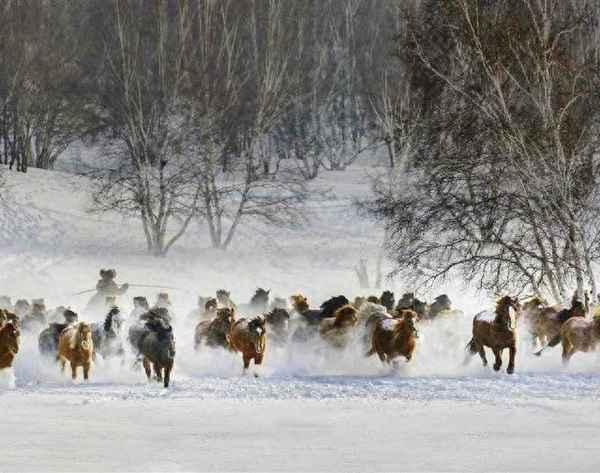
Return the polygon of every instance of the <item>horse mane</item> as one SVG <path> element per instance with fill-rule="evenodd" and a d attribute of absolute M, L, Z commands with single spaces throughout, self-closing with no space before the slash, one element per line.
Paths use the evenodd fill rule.
<path fill-rule="evenodd" d="M 351 304 L 346 304 L 336 310 L 334 314 L 335 318 L 333 323 L 333 327 L 340 328 L 346 325 L 350 324 L 355 325 L 358 320 L 357 315 L 357 311 Z"/>
<path fill-rule="evenodd" d="M 113 322 L 113 318 L 114 316 L 119 314 L 120 313 L 119 309 L 115 307 L 110 310 L 105 319 L 104 324 L 104 329 L 105 333 L 109 333 L 112 329 Z"/>

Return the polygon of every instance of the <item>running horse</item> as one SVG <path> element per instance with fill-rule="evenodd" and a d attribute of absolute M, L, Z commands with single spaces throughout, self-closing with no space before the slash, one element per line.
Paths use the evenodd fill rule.
<path fill-rule="evenodd" d="M 502 353 L 505 348 L 509 348 L 509 362 L 506 373 L 511 374 L 514 372 L 516 351 L 516 315 L 520 310 L 520 305 L 517 298 L 512 298 L 509 296 L 504 296 L 497 301 L 495 312 L 484 311 L 479 313 L 473 318 L 472 339 L 467 345 L 468 352 L 471 356 L 479 353 L 484 366 L 487 366 L 487 360 L 484 347 L 488 347 L 492 349 L 495 357 L 494 370 L 499 371 L 502 364 Z M 515 313 L 511 314 L 511 308 Z"/>

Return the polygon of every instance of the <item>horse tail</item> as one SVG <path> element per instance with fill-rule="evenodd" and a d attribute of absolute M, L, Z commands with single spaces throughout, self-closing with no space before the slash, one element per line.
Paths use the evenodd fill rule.
<path fill-rule="evenodd" d="M 562 337 L 560 333 L 554 337 L 543 347 L 537 352 L 534 353 L 534 355 L 539 356 L 541 356 L 543 351 L 547 348 L 550 347 L 554 347 L 560 343 L 562 339 Z"/>
<path fill-rule="evenodd" d="M 478 349 L 477 345 L 478 345 L 475 339 L 476 338 L 472 338 L 467 344 L 465 347 L 465 350 L 469 352 L 470 354 L 474 354 L 478 353 Z"/>

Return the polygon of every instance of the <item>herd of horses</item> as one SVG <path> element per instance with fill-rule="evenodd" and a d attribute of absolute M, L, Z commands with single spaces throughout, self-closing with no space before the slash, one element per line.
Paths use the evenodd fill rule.
<path fill-rule="evenodd" d="M 408 362 L 415 356 L 420 326 L 441 318 L 457 317 L 460 311 L 454 310 L 447 295 L 438 296 L 431 304 L 421 301 L 411 293 L 406 293 L 396 302 L 393 292 L 385 291 L 379 296 L 357 297 L 351 302 L 343 294 L 324 301 L 319 308 L 311 308 L 308 300 L 303 294 L 294 294 L 288 300 L 280 298 L 270 299 L 270 291 L 259 288 L 248 304 L 235 304 L 226 290 L 218 290 L 215 297 L 199 297 L 197 308 L 182 321 L 197 353 L 212 348 L 220 348 L 241 354 L 245 373 L 253 360 L 257 367 L 263 362 L 268 345 L 302 344 L 317 340 L 334 350 L 342 350 L 354 343 L 359 343 L 365 356 L 377 355 L 383 364 L 396 364 L 401 357 Z M 13 306 L 7 296 L 0 296 L 0 369 L 10 368 L 19 351 L 21 336 L 36 336 L 40 353 L 57 362 L 63 371 L 70 365 L 72 378 L 76 380 L 78 368 L 83 369 L 83 379 L 88 380 L 95 357 L 123 359 L 128 348 L 135 354 L 135 365 L 142 365 L 149 380 L 154 378 L 168 388 L 176 356 L 173 313 L 167 294 L 162 293 L 151 308 L 145 297 L 134 297 L 134 309 L 126 318 L 112 297 L 107 297 L 104 321 L 91 323 L 79 320 L 78 314 L 64 306 L 48 312 L 42 299 L 35 299 L 31 305 L 22 299 Z M 496 358 L 493 367 L 497 372 L 502 367 L 502 351 L 509 349 L 508 374 L 514 373 L 517 350 L 517 321 L 524 322 L 531 337 L 532 346 L 542 345 L 535 355 L 541 355 L 544 350 L 562 343 L 562 358 L 566 364 L 575 352 L 591 352 L 600 341 L 600 316 L 590 317 L 589 300 L 581 301 L 574 295 L 569 307 L 553 306 L 537 296 L 522 302 L 507 295 L 497 300 L 495 309 L 478 313 L 472 320 L 472 337 L 466 347 L 466 362 L 477 353 L 486 367 L 486 348 L 490 348 Z"/>

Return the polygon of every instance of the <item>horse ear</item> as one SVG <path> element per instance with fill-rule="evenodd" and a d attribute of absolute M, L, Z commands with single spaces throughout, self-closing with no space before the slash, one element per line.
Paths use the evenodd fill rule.
<path fill-rule="evenodd" d="M 267 295 L 269 295 L 271 291 L 271 289 L 268 289 L 266 292 Z"/>

